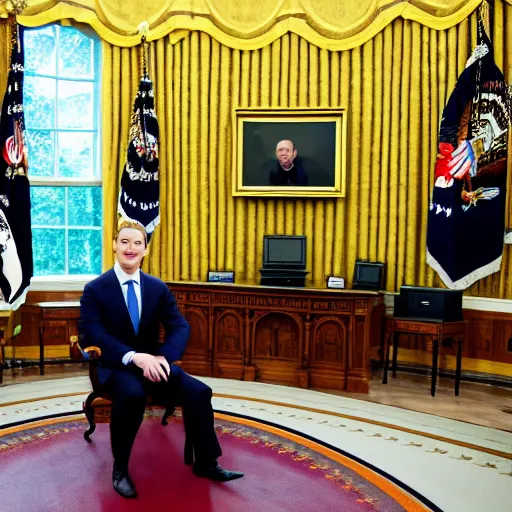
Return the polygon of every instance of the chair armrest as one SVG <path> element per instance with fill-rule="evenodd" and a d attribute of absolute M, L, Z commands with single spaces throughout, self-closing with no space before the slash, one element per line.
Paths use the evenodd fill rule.
<path fill-rule="evenodd" d="M 101 350 L 99 347 L 95 346 L 90 346 L 84 349 L 83 350 L 80 346 L 80 349 L 84 357 L 85 358 L 91 360 L 98 359 L 101 355 Z"/>
<path fill-rule="evenodd" d="M 99 362 L 99 358 L 101 355 L 101 348 L 94 346 L 90 346 L 83 349 L 80 346 L 80 349 L 85 359 L 88 359 L 89 371 L 89 377 L 94 391 L 101 395 L 102 391 L 102 387 L 99 381 L 97 373 L 98 366 Z"/>

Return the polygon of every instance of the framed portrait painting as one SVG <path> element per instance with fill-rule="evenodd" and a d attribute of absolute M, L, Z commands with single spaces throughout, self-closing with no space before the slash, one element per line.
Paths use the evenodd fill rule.
<path fill-rule="evenodd" d="M 346 188 L 346 144 L 347 126 L 346 111 L 342 109 L 288 109 L 284 110 L 256 109 L 236 109 L 234 117 L 233 182 L 233 196 L 270 196 L 344 197 Z"/>

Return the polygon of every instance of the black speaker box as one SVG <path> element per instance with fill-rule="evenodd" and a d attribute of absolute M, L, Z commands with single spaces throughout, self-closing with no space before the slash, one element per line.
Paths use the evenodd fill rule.
<path fill-rule="evenodd" d="M 299 270 L 287 270 L 265 269 L 260 269 L 261 277 L 260 285 L 273 286 L 296 287 L 305 287 L 305 279 L 308 272 Z"/>
<path fill-rule="evenodd" d="M 406 286 L 402 286 L 400 290 L 400 294 L 395 296 L 394 305 L 394 316 L 398 317 L 429 321 L 446 322 L 463 321 L 462 302 L 463 292 L 459 290 Z"/>

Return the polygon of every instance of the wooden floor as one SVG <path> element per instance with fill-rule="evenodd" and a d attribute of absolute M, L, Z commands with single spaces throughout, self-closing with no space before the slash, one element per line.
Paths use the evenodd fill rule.
<path fill-rule="evenodd" d="M 454 380 L 449 378 L 439 378 L 435 397 L 430 396 L 430 378 L 426 376 L 402 372 L 398 372 L 396 379 L 388 378 L 388 385 L 381 384 L 381 372 L 376 372 L 370 384 L 370 391 L 367 395 L 325 390 L 322 391 L 348 397 L 425 413 L 512 432 L 512 389 L 482 384 L 461 381 L 459 397 L 454 395 Z"/>
<path fill-rule="evenodd" d="M 381 372 L 376 372 L 370 384 L 370 394 L 359 394 L 323 389 L 317 390 L 327 393 L 401 408 L 512 432 L 512 389 L 482 384 L 462 382 L 459 397 L 454 396 L 454 379 L 443 378 L 439 379 L 435 398 L 430 396 L 430 377 L 402 372 L 398 372 L 396 379 L 389 378 L 387 385 L 381 385 Z M 87 365 L 70 365 L 46 366 L 46 376 L 40 376 L 36 367 L 4 371 L 3 386 L 43 380 L 83 375 L 87 375 Z"/>

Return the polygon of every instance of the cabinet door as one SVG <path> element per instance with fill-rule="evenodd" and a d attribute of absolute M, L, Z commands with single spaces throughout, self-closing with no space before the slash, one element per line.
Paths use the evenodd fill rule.
<path fill-rule="evenodd" d="M 512 364 L 512 319 L 504 319 L 502 320 L 494 320 L 493 331 L 494 331 L 493 356 L 493 361 L 504 363 Z"/>
<path fill-rule="evenodd" d="M 45 359 L 69 357 L 69 347 L 70 343 L 69 338 L 69 325 L 67 320 L 52 320 L 43 322 L 43 333 L 44 355 Z"/>

